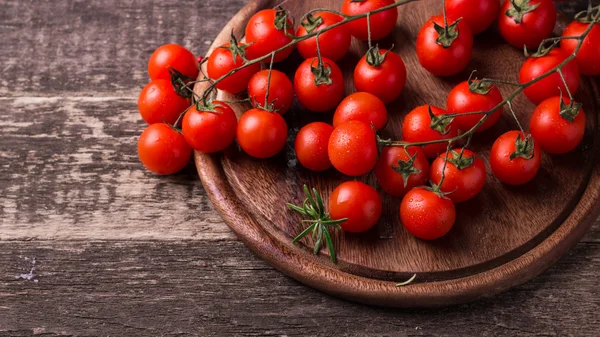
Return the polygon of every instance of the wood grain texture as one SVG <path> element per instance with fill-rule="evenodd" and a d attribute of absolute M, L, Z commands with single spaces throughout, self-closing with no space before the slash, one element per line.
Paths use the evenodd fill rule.
<path fill-rule="evenodd" d="M 547 268 L 579 240 L 600 213 L 600 162 L 596 154 L 600 151 L 600 134 L 598 130 L 600 95 L 597 82 L 586 78 L 577 98 L 588 109 L 586 137 L 577 151 L 565 156 L 545 156 L 540 174 L 529 184 L 518 187 L 504 186 L 488 171 L 488 185 L 476 199 L 457 206 L 457 224 L 447 236 L 433 243 L 416 239 L 403 230 L 397 215 L 399 199 L 384 196 L 384 212 L 377 226 L 363 235 L 336 233 L 334 237 L 339 263 L 332 266 L 327 256 L 313 257 L 309 249 L 292 244 L 291 239 L 303 229 L 299 219 L 285 209 L 285 200 L 300 204 L 303 198 L 301 185 L 307 184 L 320 190 L 325 200 L 337 185 L 348 178 L 332 171 L 315 174 L 297 166 L 293 151 L 293 135 L 300 126 L 315 120 L 330 121 L 331 114 L 313 114 L 296 104 L 285 117 L 292 130 L 288 144 L 280 154 L 269 160 L 256 160 L 242 153 L 239 148 L 232 147 L 222 155 L 195 155 L 198 171 L 213 203 L 236 234 L 260 256 L 288 275 L 319 289 L 346 298 L 379 305 L 404 306 L 437 306 L 467 301 L 492 294 L 528 280 Z M 398 46 L 393 50 L 401 55 L 409 70 L 406 88 L 400 98 L 388 106 L 391 118 L 382 133 L 383 138 L 399 138 L 403 115 L 415 107 L 427 103 L 445 107 L 446 92 L 476 69 L 485 77 L 514 80 L 524 57 L 521 52 L 503 43 L 497 32 L 491 31 L 477 38 L 471 63 L 461 74 L 448 78 L 436 78 L 420 67 L 414 49 L 414 42 L 422 23 L 437 10 L 425 2 L 415 2 L 399 8 L 399 24 L 390 38 L 379 42 L 381 47 Z M 259 0 L 251 3 L 239 12 L 223 29 L 213 44 L 212 49 L 226 42 L 231 31 L 241 36 L 246 22 L 258 9 L 274 7 L 276 1 Z M 490 147 L 495 138 L 507 130 L 516 129 L 516 125 L 507 110 L 500 123 L 484 135 L 475 136 L 471 146 L 487 162 Z M 339 62 L 345 75 L 347 93 L 353 92 L 352 78 L 353 66 L 366 49 L 366 43 L 355 42 L 348 55 Z M 315 2 L 290 0 L 283 5 L 297 18 L 313 7 L 339 8 L 341 1 Z M 528 117 L 535 106 L 523 94 L 512 102 L 524 129 L 528 128 Z M 415 273 L 419 275 L 417 283 L 401 289 L 394 284 Z M 296 56 L 276 66 L 282 70 L 293 70 L 300 61 Z M 377 185 L 373 176 L 358 178 L 372 185 Z M 249 108 L 239 104 L 235 106 L 238 116 Z M 207 84 L 199 83 L 195 88 L 200 95 Z M 503 94 L 508 95 L 513 88 L 501 87 Z M 222 99 L 231 100 L 234 96 L 221 93 Z"/>
<path fill-rule="evenodd" d="M 27 336 L 36 333 L 46 336 L 66 335 L 139 336 L 372 336 L 594 336 L 600 323 L 597 313 L 600 308 L 597 272 L 600 267 L 600 246 L 596 243 L 582 243 L 542 276 L 508 293 L 474 303 L 440 310 L 390 310 L 351 303 L 325 295 L 281 275 L 265 263 L 253 257 L 247 248 L 238 242 L 221 242 L 218 246 L 210 242 L 32 242 L 0 243 L 0 336 Z M 16 279 L 21 274 L 30 272 L 33 256 L 36 260 L 35 276 L 30 280 Z"/>

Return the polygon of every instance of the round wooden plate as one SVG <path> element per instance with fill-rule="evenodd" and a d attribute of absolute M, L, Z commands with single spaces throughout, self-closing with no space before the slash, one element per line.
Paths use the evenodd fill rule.
<path fill-rule="evenodd" d="M 312 242 L 303 241 L 295 245 L 290 242 L 303 228 L 300 217 L 286 208 L 286 202 L 302 203 L 302 184 L 317 188 L 326 200 L 335 186 L 349 179 L 332 169 L 325 173 L 313 173 L 301 167 L 295 159 L 293 148 L 295 134 L 302 125 L 314 120 L 331 121 L 332 113 L 320 114 L 308 112 L 296 103 L 285 118 L 291 130 L 288 144 L 280 154 L 268 160 L 253 159 L 234 146 L 218 155 L 194 154 L 199 175 L 212 203 L 239 238 L 260 257 L 287 275 L 324 292 L 350 300 L 377 305 L 400 307 L 432 307 L 460 303 L 495 294 L 531 279 L 550 266 L 582 237 L 600 214 L 600 131 L 598 127 L 599 83 L 584 77 L 577 96 L 587 113 L 587 130 L 582 145 L 570 154 L 557 156 L 544 155 L 542 168 L 535 180 L 519 188 L 500 184 L 489 171 L 489 150 L 496 136 L 517 127 L 507 111 L 496 127 L 473 138 L 472 148 L 483 156 L 488 168 L 487 184 L 482 193 L 473 200 L 457 205 L 457 221 L 450 234 L 431 243 L 417 239 L 404 230 L 398 218 L 399 199 L 384 195 L 380 188 L 384 211 L 379 223 L 371 230 L 360 235 L 332 231 L 338 256 L 338 264 L 331 264 L 325 248 L 317 257 L 311 253 Z M 454 84 L 467 79 L 472 70 L 477 69 L 481 76 L 515 81 L 524 58 L 522 52 L 504 44 L 495 29 L 476 37 L 474 55 L 467 69 L 455 77 L 439 78 L 430 75 L 419 65 L 415 51 L 415 40 L 420 27 L 428 17 L 442 11 L 438 1 L 419 1 L 400 7 L 397 27 L 389 38 L 379 42 L 381 47 L 393 47 L 405 61 L 408 74 L 407 85 L 400 98 L 388 106 L 390 121 L 381 136 L 399 138 L 403 116 L 416 106 L 428 103 L 444 107 L 447 94 Z M 257 0 L 244 7 L 223 29 L 210 49 L 228 42 L 231 30 L 241 38 L 247 20 L 259 10 L 276 6 L 280 1 Z M 354 91 L 352 80 L 353 67 L 366 50 L 366 43 L 353 40 L 351 51 L 339 64 L 344 71 L 347 95 Z M 339 9 L 342 1 L 290 1 L 282 3 L 296 18 L 314 7 Z M 513 102 L 525 129 L 534 106 L 522 95 Z M 289 59 L 274 66 L 292 76 L 301 59 L 295 51 Z M 394 286 L 417 273 L 417 278 L 411 285 L 403 287 Z M 244 104 L 234 104 L 238 117 L 250 107 Z M 359 178 L 373 186 L 378 186 L 372 175 Z M 207 86 L 199 83 L 194 90 L 201 94 Z M 235 96 L 219 93 L 221 99 L 234 100 Z M 513 88 L 501 87 L 505 96 Z"/>

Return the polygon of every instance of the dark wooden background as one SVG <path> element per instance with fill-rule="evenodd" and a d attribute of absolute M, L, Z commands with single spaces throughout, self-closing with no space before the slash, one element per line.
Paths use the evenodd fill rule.
<path fill-rule="evenodd" d="M 221 336 L 229 335 L 286 336 L 442 335 L 447 336 L 594 336 L 600 331 L 600 221 L 573 250 L 546 273 L 506 293 L 471 304 L 437 310 L 391 310 L 355 304 L 327 296 L 291 280 L 254 256 L 235 238 L 207 200 L 192 163 L 181 173 L 168 177 L 157 177 L 145 171 L 137 159 L 136 141 L 144 126 L 136 109 L 137 95 L 148 79 L 145 66 L 150 53 L 160 44 L 177 41 L 201 55 L 229 18 L 246 3 L 240 0 L 96 0 L 0 0 L 0 237 L 0 336 L 59 335 L 145 336 L 180 335 Z M 572 1 L 567 7 L 586 7 L 581 1 Z"/>

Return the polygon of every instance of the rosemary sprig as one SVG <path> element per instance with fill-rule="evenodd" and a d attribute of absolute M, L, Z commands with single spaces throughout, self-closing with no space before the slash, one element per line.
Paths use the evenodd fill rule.
<path fill-rule="evenodd" d="M 325 212 L 323 201 L 320 195 L 316 189 L 312 188 L 312 195 L 307 185 L 304 185 L 305 198 L 301 207 L 290 203 L 286 203 L 289 208 L 303 215 L 312 218 L 301 222 L 311 224 L 291 241 L 295 243 L 312 232 L 312 238 L 314 245 L 313 254 L 318 254 L 322 246 L 324 240 L 328 248 L 332 262 L 336 264 L 336 257 L 335 248 L 328 229 L 332 227 L 342 230 L 340 224 L 347 220 L 347 218 L 331 220 L 329 213 Z"/>

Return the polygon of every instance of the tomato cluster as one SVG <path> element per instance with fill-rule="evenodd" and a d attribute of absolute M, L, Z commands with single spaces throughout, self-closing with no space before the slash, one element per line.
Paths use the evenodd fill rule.
<path fill-rule="evenodd" d="M 299 163 L 310 171 L 323 171 L 332 168 L 350 177 L 362 176 L 372 171 L 384 192 L 400 198 L 399 217 L 406 230 L 416 237 L 427 240 L 437 239 L 450 231 L 456 219 L 455 204 L 475 198 L 485 186 L 487 174 L 483 158 L 457 141 L 494 127 L 502 116 L 505 100 L 493 80 L 471 78 L 455 86 L 448 95 L 445 108 L 427 104 L 416 107 L 405 115 L 401 130 L 402 141 L 382 140 L 376 134 L 388 124 L 387 105 L 401 95 L 407 79 L 405 63 L 395 52 L 374 46 L 358 61 L 353 73 L 354 93 L 345 96 L 344 74 L 336 63 L 348 53 L 352 38 L 369 41 L 382 39 L 393 31 L 399 13 L 392 0 L 345 0 L 340 12 L 311 12 L 304 16 L 295 31 L 290 13 L 280 8 L 259 11 L 247 23 L 244 42 L 239 42 L 232 36 L 231 41 L 213 50 L 206 60 L 206 77 L 199 79 L 209 85 L 203 96 L 193 93 L 190 86 L 199 74 L 198 64 L 192 53 L 180 46 L 171 44 L 158 48 L 150 58 L 149 73 L 152 80 L 140 94 L 139 109 L 143 119 L 150 124 L 139 139 L 138 150 L 141 161 L 151 171 L 160 174 L 175 173 L 187 164 L 192 149 L 206 153 L 221 152 L 236 140 L 242 150 L 254 158 L 270 158 L 285 148 L 289 131 L 284 116 L 296 99 L 305 109 L 321 114 L 332 113 L 331 123 L 315 122 L 303 126 L 295 136 L 294 150 Z M 447 0 L 443 14 L 431 17 L 421 28 L 416 41 L 416 53 L 423 68 L 437 76 L 455 75 L 465 69 L 471 57 L 474 42 L 473 35 L 481 33 L 497 20 L 501 34 L 507 42 L 519 48 L 541 48 L 528 57 L 521 68 L 517 85 L 537 107 L 531 116 L 529 132 L 514 129 L 501 135 L 492 145 L 489 162 L 494 176 L 503 183 L 517 185 L 531 181 L 539 170 L 543 151 L 553 154 L 566 153 L 576 148 L 583 138 L 586 118 L 580 104 L 571 99 L 580 84 L 580 73 L 591 75 L 600 74 L 600 28 L 593 22 L 575 22 L 568 26 L 562 39 L 549 48 L 543 42 L 553 31 L 556 11 L 551 0 L 506 0 L 501 8 L 498 0 Z M 376 224 L 382 212 L 382 200 L 375 188 L 358 181 L 348 181 L 336 187 L 329 199 L 329 215 L 313 200 L 293 209 L 303 214 L 318 217 L 312 228 L 334 223 L 350 233 L 366 231 Z M 229 103 L 211 98 L 217 89 L 236 95 L 245 91 L 252 107 L 237 118 Z M 304 60 L 297 68 L 292 82 L 284 73 L 273 68 L 273 64 L 285 60 L 296 47 Z M 586 39 L 579 44 L 573 38 L 586 33 Z"/>

